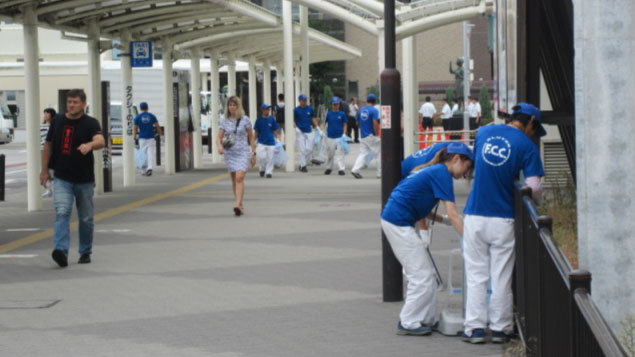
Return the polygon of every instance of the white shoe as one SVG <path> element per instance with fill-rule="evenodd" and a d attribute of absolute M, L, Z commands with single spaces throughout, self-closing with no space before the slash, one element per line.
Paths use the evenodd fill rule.
<path fill-rule="evenodd" d="M 42 197 L 50 197 L 52 196 L 52 192 L 50 190 L 46 190 L 42 195 Z"/>

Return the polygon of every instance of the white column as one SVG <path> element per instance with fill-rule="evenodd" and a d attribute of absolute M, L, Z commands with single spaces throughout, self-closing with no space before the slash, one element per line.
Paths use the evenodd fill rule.
<path fill-rule="evenodd" d="M 384 40 L 385 42 L 384 33 L 385 33 L 384 28 L 383 20 L 377 20 L 378 34 L 377 38 L 378 60 L 378 79 L 385 67 L 385 45 Z"/>
<path fill-rule="evenodd" d="M 23 30 L 24 38 L 25 105 L 27 158 L 27 188 L 28 211 L 36 211 L 42 208 L 41 190 L 39 181 L 41 168 L 41 161 L 40 138 L 39 130 L 40 126 L 40 111 L 39 58 L 38 33 L 37 20 L 34 3 L 25 6 L 23 10 L 24 14 Z"/>
<path fill-rule="evenodd" d="M 236 91 L 236 74 L 235 57 L 233 54 L 229 56 L 228 60 L 229 62 L 227 66 L 228 66 L 227 72 L 228 74 L 228 90 L 227 97 L 235 96 L 237 92 Z"/>
<path fill-rule="evenodd" d="M 276 99 L 278 94 L 283 93 L 284 93 L 284 89 L 283 85 L 284 81 L 283 68 L 283 64 L 281 63 L 277 63 L 276 66 Z M 286 102 L 286 97 L 285 100 Z"/>
<path fill-rule="evenodd" d="M 297 97 L 301 94 L 306 94 L 308 98 L 309 97 L 308 93 L 304 93 L 302 92 L 300 76 L 301 77 L 300 73 L 301 71 L 300 65 L 300 61 L 296 61 L 294 67 L 294 80 L 295 94 L 291 103 L 297 103 Z"/>
<path fill-rule="evenodd" d="M 248 81 L 249 89 L 248 87 L 249 99 L 249 117 L 253 125 L 258 117 L 257 102 L 257 87 L 256 68 L 256 64 L 255 55 L 249 56 L 248 71 Z"/>
<path fill-rule="evenodd" d="M 90 104 L 90 115 L 98 120 L 100 127 L 102 124 L 101 82 L 100 67 L 100 54 L 99 50 L 100 32 L 96 19 L 88 22 L 88 62 L 89 80 L 88 101 Z M 104 194 L 103 169 L 103 157 L 104 149 L 93 151 L 94 161 L 95 189 L 96 194 Z M 102 128 L 105 133 L 109 128 Z"/>
<path fill-rule="evenodd" d="M 305 6 L 299 6 L 300 16 L 300 57 L 301 55 L 300 64 L 301 69 L 299 74 L 301 83 L 300 87 L 300 91 L 310 97 L 309 76 L 309 50 L 308 27 L 308 8 Z"/>
<path fill-rule="evenodd" d="M 635 43 L 633 39 L 632 26 L 635 15 L 635 5 L 631 0 L 601 1 L 597 2 L 576 0 L 574 4 L 574 29 L 575 107 L 578 235 L 579 267 L 592 272 L 592 292 L 593 300 L 616 335 L 622 332 L 620 322 L 625 320 L 627 313 L 635 314 L 633 303 L 635 299 L 635 262 L 635 209 L 634 205 L 635 189 L 635 140 L 635 127 L 633 123 L 635 84 L 635 68 L 633 60 L 635 56 Z"/>
<path fill-rule="evenodd" d="M 469 130 L 469 114 L 467 110 L 468 106 L 468 98 L 470 94 L 471 85 L 470 80 L 470 39 L 471 25 L 467 21 L 463 21 L 463 41 L 464 61 L 463 65 L 464 73 L 464 82 L 463 80 L 464 91 L 463 95 L 464 99 L 464 107 L 463 122 L 464 130 Z M 464 143 L 470 145 L 470 136 L 469 135 L 464 135 Z"/>
<path fill-rule="evenodd" d="M 221 163 L 221 157 L 216 146 L 216 142 L 219 128 L 219 113 L 220 109 L 219 94 L 220 90 L 219 81 L 218 53 L 215 51 L 210 52 L 210 63 L 211 85 L 211 103 L 210 120 L 212 131 L 212 163 Z"/>
<path fill-rule="evenodd" d="M 284 82 L 285 104 L 285 143 L 288 159 L 286 169 L 287 172 L 293 172 L 295 169 L 295 130 L 293 124 L 293 112 L 295 100 L 293 85 L 293 48 L 292 9 L 292 3 L 288 0 L 283 0 L 282 7 L 283 31 L 283 47 L 284 69 Z"/>
<path fill-rule="evenodd" d="M 163 85 L 164 97 L 165 129 L 165 156 L 166 160 L 165 169 L 166 174 L 170 175 L 175 174 L 176 170 L 175 149 L 175 135 L 174 116 L 173 99 L 172 65 L 173 45 L 168 39 L 163 39 L 163 50 L 162 57 L 163 65 L 164 87 Z"/>
<path fill-rule="evenodd" d="M 418 114 L 417 110 L 418 100 L 418 89 L 416 37 L 410 36 L 402 40 L 403 82 L 403 103 L 404 107 L 403 120 L 404 156 L 407 157 L 415 151 L 414 136 L 416 125 L 418 121 Z"/>
<path fill-rule="evenodd" d="M 132 77 L 131 58 L 129 53 L 130 43 L 130 36 L 128 30 L 123 30 L 121 36 L 121 43 L 124 49 L 123 51 L 126 55 L 121 56 L 122 94 L 122 129 L 123 143 L 122 147 L 123 165 L 123 175 L 124 187 L 128 187 L 134 185 L 135 181 L 134 143 L 133 130 L 133 86 Z"/>
<path fill-rule="evenodd" d="M 275 103 L 275 101 L 272 101 L 271 90 L 271 65 L 270 61 L 266 58 L 263 65 L 263 98 L 262 102 L 273 106 Z"/>
<path fill-rule="evenodd" d="M 202 145 L 201 122 L 201 111 L 200 102 L 201 80 L 200 63 L 201 53 L 199 48 L 194 48 L 191 52 L 191 76 L 192 90 L 191 88 L 192 96 L 192 116 L 194 129 L 193 136 L 193 152 L 194 158 L 193 163 L 195 169 L 202 168 Z"/>

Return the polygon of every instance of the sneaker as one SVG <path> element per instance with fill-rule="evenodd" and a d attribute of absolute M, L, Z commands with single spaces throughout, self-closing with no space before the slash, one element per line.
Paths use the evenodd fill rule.
<path fill-rule="evenodd" d="M 306 166 L 302 166 L 300 169 L 301 172 L 308 173 L 308 170 Z"/>
<path fill-rule="evenodd" d="M 267 173 L 266 178 L 272 178 L 272 174 L 268 174 Z"/>
<path fill-rule="evenodd" d="M 89 253 L 82 253 L 78 261 L 78 264 L 86 264 L 91 263 L 91 254 Z"/>
<path fill-rule="evenodd" d="M 68 260 L 66 255 L 62 250 L 56 249 L 52 251 L 52 257 L 55 262 L 61 267 L 67 267 L 68 265 Z"/>
<path fill-rule="evenodd" d="M 466 335 L 464 331 L 462 336 L 463 337 L 463 341 L 466 342 L 474 344 L 478 344 L 485 343 L 485 333 L 484 329 L 478 328 L 480 329 L 474 329 L 471 334 L 471 336 Z"/>
<path fill-rule="evenodd" d="M 356 172 L 351 171 L 351 175 L 352 175 L 357 179 L 361 179 L 362 177 L 362 175 Z"/>
<path fill-rule="evenodd" d="M 345 175 L 345 171 L 343 170 L 339 170 L 338 173 L 338 175 L 342 176 Z"/>
<path fill-rule="evenodd" d="M 399 335 L 416 335 L 421 336 L 426 335 L 430 335 L 432 331 L 430 327 L 425 325 L 421 325 L 420 327 L 413 329 L 408 329 L 402 326 L 400 322 L 399 321 L 396 334 Z"/>
<path fill-rule="evenodd" d="M 326 170 L 325 170 L 324 174 L 326 175 L 330 175 L 332 171 L 332 169 L 328 169 Z"/>
<path fill-rule="evenodd" d="M 260 177 L 264 177 L 265 176 L 265 172 L 264 171 L 260 171 L 259 173 Z"/>
<path fill-rule="evenodd" d="M 508 335 L 501 331 L 491 331 L 491 342 L 494 343 L 506 343 L 508 342 L 510 338 L 509 335 Z"/>
<path fill-rule="evenodd" d="M 150 169 L 151 170 L 147 170 L 145 174 L 147 175 L 145 176 L 151 176 L 152 174 L 152 170 Z"/>

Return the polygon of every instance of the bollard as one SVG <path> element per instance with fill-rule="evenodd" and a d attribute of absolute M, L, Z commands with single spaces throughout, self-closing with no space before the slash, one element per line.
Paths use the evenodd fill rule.
<path fill-rule="evenodd" d="M 5 156 L 4 154 L 0 154 L 0 201 L 4 201 L 5 199 Z"/>
<path fill-rule="evenodd" d="M 212 131 L 211 127 L 209 128 L 208 129 L 208 140 L 207 144 L 208 148 L 208 154 L 212 154 Z"/>
<path fill-rule="evenodd" d="M 161 165 L 161 139 L 160 135 L 157 134 L 155 137 L 156 153 L 156 165 L 159 166 Z"/>

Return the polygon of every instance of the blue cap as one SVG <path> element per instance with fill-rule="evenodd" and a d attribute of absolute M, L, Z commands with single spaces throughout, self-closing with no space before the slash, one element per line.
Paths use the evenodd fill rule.
<path fill-rule="evenodd" d="M 339 97 L 335 96 L 333 96 L 331 100 L 331 104 L 340 104 L 341 101 Z"/>
<path fill-rule="evenodd" d="M 377 98 L 375 94 L 371 93 L 369 94 L 368 95 L 366 99 L 367 102 L 376 102 Z"/>
<path fill-rule="evenodd" d="M 541 123 L 541 114 L 540 110 L 535 106 L 531 104 L 525 103 L 518 103 L 513 109 L 512 115 L 517 113 L 524 114 L 535 117 L 535 119 L 539 124 L 538 130 L 535 135 L 541 137 L 546 135 L 546 131 Z"/>
<path fill-rule="evenodd" d="M 139 105 L 140 109 L 143 110 L 147 110 L 148 108 L 148 104 L 145 102 L 141 102 Z"/>
<path fill-rule="evenodd" d="M 267 104 L 262 104 L 260 108 L 262 110 L 268 109 L 272 107 L 271 106 Z"/>
<path fill-rule="evenodd" d="M 467 157 L 474 162 L 474 158 L 472 150 L 466 145 L 466 144 L 458 142 L 454 142 L 447 146 L 447 153 L 452 154 L 459 154 L 463 155 Z"/>
<path fill-rule="evenodd" d="M 306 95 L 304 94 L 300 94 L 298 98 L 298 100 L 306 100 L 308 99 Z"/>

